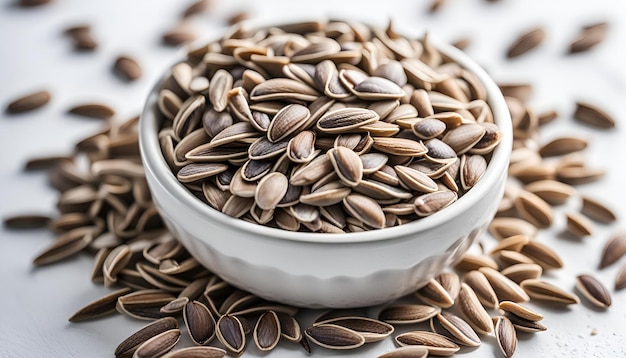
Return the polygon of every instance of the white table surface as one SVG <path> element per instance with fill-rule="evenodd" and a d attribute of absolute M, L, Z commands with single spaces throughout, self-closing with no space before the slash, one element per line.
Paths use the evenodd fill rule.
<path fill-rule="evenodd" d="M 399 28 L 417 34 L 426 29 L 437 39 L 451 41 L 466 35 L 473 39 L 467 52 L 491 72 L 496 80 L 531 82 L 536 87 L 533 102 L 539 110 L 556 108 L 562 116 L 547 128 L 544 140 L 560 135 L 580 135 L 590 140 L 588 155 L 594 165 L 610 168 L 609 173 L 602 181 L 580 187 L 580 191 L 604 199 L 618 212 L 621 222 L 610 225 L 598 225 L 593 237 L 577 242 L 558 237 L 564 226 L 563 209 L 557 210 L 557 219 L 551 231 L 543 231 L 538 238 L 562 253 L 566 268 L 549 274 L 546 279 L 564 288 L 573 289 L 575 274 L 592 273 L 612 289 L 618 264 L 601 271 L 596 270 L 601 250 L 609 235 L 626 226 L 625 186 L 626 120 L 623 109 L 626 96 L 626 23 L 626 7 L 616 0 L 575 1 L 507 0 L 495 3 L 479 0 L 451 0 L 435 15 L 427 16 L 428 1 L 331 1 L 223 1 L 216 1 L 214 12 L 193 18 L 193 24 L 209 37 L 223 30 L 226 16 L 244 9 L 265 22 L 325 16 L 352 17 L 382 25 L 391 17 Z M 186 1 L 114 0 L 56 0 L 48 6 L 26 9 L 14 7 L 13 0 L 1 0 L 0 5 L 0 105 L 3 109 L 10 99 L 33 90 L 47 87 L 53 94 L 52 102 L 41 110 L 17 116 L 0 113 L 0 216 L 23 212 L 52 213 L 57 194 L 48 186 L 44 173 L 25 173 L 22 168 L 28 158 L 40 155 L 68 153 L 76 141 L 99 128 L 100 123 L 65 115 L 66 110 L 73 105 L 89 101 L 102 101 L 116 108 L 120 118 L 132 116 L 140 111 L 146 93 L 159 74 L 174 58 L 176 50 L 160 45 L 160 35 L 175 23 Z M 106 319 L 72 325 L 66 320 L 78 308 L 109 291 L 89 281 L 92 259 L 86 255 L 44 268 L 33 268 L 31 259 L 52 241 L 53 235 L 44 230 L 14 231 L 1 228 L 0 237 L 0 357 L 111 357 L 115 345 L 146 323 L 117 315 Z M 559 310 L 532 304 L 535 309 L 545 314 L 546 332 L 521 337 L 516 355 L 521 357 L 626 357 L 626 290 L 613 294 L 613 306 L 604 312 L 582 304 Z M 595 21 L 608 21 L 610 28 L 607 41 L 591 52 L 574 56 L 565 56 L 565 49 L 580 27 Z M 576 99 L 588 100 L 605 108 L 617 118 L 618 128 L 612 131 L 594 130 L 576 123 L 572 117 Z M 539 50 L 508 62 L 504 56 L 507 46 L 519 33 L 536 25 L 544 26 L 549 36 Z M 89 22 L 100 45 L 94 53 L 75 53 L 68 39 L 60 33 L 66 26 Z M 140 61 L 145 71 L 143 79 L 127 85 L 111 74 L 111 64 L 118 54 L 130 54 Z M 352 352 L 335 352 L 315 347 L 313 356 L 375 356 L 394 348 L 390 339 Z M 493 337 L 487 337 L 479 349 L 462 351 L 464 357 L 500 356 Z M 267 357 L 305 357 L 298 345 L 282 344 Z M 251 346 L 243 357 L 265 356 Z M 572 202 L 569 209 L 576 210 L 578 202 Z M 304 322 L 309 322 L 313 314 L 307 314 Z"/>

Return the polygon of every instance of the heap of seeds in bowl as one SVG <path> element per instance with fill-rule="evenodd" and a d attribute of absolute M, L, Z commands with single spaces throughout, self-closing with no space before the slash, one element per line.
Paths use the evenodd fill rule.
<path fill-rule="evenodd" d="M 307 22 L 252 31 L 237 27 L 220 40 L 189 51 L 186 59 L 172 67 L 160 90 L 157 107 L 164 120 L 159 135 L 164 158 L 179 181 L 199 198 L 218 211 L 251 222 L 287 230 L 332 233 L 355 232 L 400 225 L 432 214 L 450 205 L 477 183 L 485 172 L 492 152 L 502 138 L 486 99 L 486 90 L 474 74 L 457 64 L 433 47 L 425 35 L 422 40 L 409 39 L 396 34 L 390 24 L 386 29 L 372 28 L 359 23 L 333 22 Z"/>

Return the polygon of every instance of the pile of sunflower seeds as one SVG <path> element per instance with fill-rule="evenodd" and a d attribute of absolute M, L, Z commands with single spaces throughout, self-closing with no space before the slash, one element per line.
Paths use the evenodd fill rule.
<path fill-rule="evenodd" d="M 432 214 L 450 205 L 477 183 L 485 173 L 491 153 L 500 141 L 501 136 L 486 99 L 486 91 L 476 76 L 433 48 L 426 35 L 422 41 L 410 40 L 395 33 L 390 23 L 386 30 L 368 27 L 360 23 L 332 21 L 300 23 L 254 31 L 236 27 L 220 40 L 190 51 L 187 59 L 173 66 L 160 91 L 157 105 L 164 122 L 159 136 L 166 161 L 181 183 L 216 210 L 251 222 L 287 230 L 331 233 L 354 232 L 400 225 Z"/>
<path fill-rule="evenodd" d="M 504 357 L 512 357 L 517 347 L 517 332 L 541 332 L 547 329 L 541 322 L 543 316 L 522 304 L 527 301 L 547 301 L 557 305 L 585 303 L 605 310 L 612 304 L 610 290 L 592 276 L 583 274 L 576 277 L 576 289 L 559 287 L 542 278 L 543 273 L 561 268 L 563 263 L 557 252 L 535 238 L 539 231 L 553 225 L 553 208 L 570 200 L 580 200 L 581 211 L 567 213 L 567 230 L 576 237 L 593 236 L 595 222 L 604 224 L 618 219 L 607 205 L 591 197 L 577 194 L 576 185 L 601 179 L 605 170 L 591 167 L 580 153 L 588 144 L 580 138 L 565 137 L 539 143 L 542 126 L 560 117 L 554 110 L 537 114 L 526 102 L 533 88 L 526 84 L 502 84 L 501 88 L 506 97 L 514 123 L 515 144 L 509 172 L 509 183 L 498 214 L 489 227 L 490 233 L 499 241 L 487 251 L 486 242 L 479 243 L 479 253 L 469 253 L 449 272 L 442 273 L 399 303 L 391 303 L 379 312 L 377 319 L 367 317 L 363 312 L 330 311 L 317 318 L 312 326 L 302 329 L 294 316 L 298 309 L 269 302 L 234 288 L 201 267 L 163 227 L 148 193 L 139 158 L 135 117 L 121 124 L 110 121 L 108 127 L 76 144 L 76 152 L 67 156 L 33 158 L 24 165 L 27 170 L 47 169 L 53 186 L 59 190 L 58 217 L 30 214 L 4 218 L 4 225 L 13 228 L 49 227 L 59 235 L 56 241 L 34 260 L 37 265 L 51 264 L 82 252 L 96 254 L 91 280 L 118 290 L 83 307 L 70 318 L 73 323 L 117 313 L 153 321 L 120 343 L 115 352 L 116 357 L 223 357 L 228 351 L 237 354 L 244 351 L 250 337 L 259 350 L 272 350 L 280 341 L 297 342 L 310 353 L 309 341 L 328 349 L 350 349 L 391 336 L 400 324 L 417 329 L 396 335 L 397 350 L 382 354 L 380 358 L 425 357 L 429 355 L 451 355 L 467 346 L 476 347 L 487 335 L 494 335 Z M 591 126 L 606 129 L 616 126 L 611 116 L 592 104 L 579 102 L 573 117 Z M 626 234 L 618 231 L 608 240 L 600 257 L 600 269 L 613 265 L 626 255 Z M 14 100 L 7 109 L 10 113 L 27 111 L 45 105 L 50 99 L 50 92 L 40 91 Z M 115 111 L 103 104 L 85 104 L 70 108 L 70 113 L 110 120 Z M 577 41 L 584 52 L 601 41 L 606 25 L 585 27 Z M 614 290 L 626 288 L 626 266 L 624 262 L 615 280 Z M 177 349 L 177 343 L 185 330 L 196 346 Z"/>

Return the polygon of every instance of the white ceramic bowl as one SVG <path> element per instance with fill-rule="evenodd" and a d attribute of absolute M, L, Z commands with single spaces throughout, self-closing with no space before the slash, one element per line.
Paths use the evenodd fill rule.
<path fill-rule="evenodd" d="M 476 75 L 486 88 L 490 105 L 496 122 L 503 134 L 503 139 L 494 152 L 485 174 L 478 184 L 454 203 L 440 212 L 405 225 L 362 233 L 330 234 L 292 232 L 249 223 L 218 212 L 199 200 L 180 184 L 167 165 L 161 152 L 157 136 L 160 118 L 155 111 L 160 82 L 148 97 L 140 122 L 140 148 L 148 183 L 155 203 L 167 226 L 199 262 L 231 284 L 266 299 L 303 307 L 325 307 L 342 308 L 377 305 L 410 293 L 457 260 L 484 230 L 494 215 L 503 193 L 512 141 L 512 131 L 509 113 L 499 89 L 485 71 L 465 54 L 449 45 L 438 45 L 439 50 Z"/>

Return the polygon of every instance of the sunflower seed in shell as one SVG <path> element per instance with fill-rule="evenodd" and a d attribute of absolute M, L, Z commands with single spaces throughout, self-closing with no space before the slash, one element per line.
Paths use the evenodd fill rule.
<path fill-rule="evenodd" d="M 283 141 L 273 143 L 269 141 L 266 137 L 261 137 L 256 140 L 249 146 L 248 151 L 248 158 L 254 160 L 263 160 L 271 158 L 282 154 L 286 151 L 289 142 Z"/>
<path fill-rule="evenodd" d="M 238 317 L 226 314 L 222 316 L 217 322 L 216 327 L 216 335 L 219 340 L 227 349 L 229 351 L 235 354 L 241 353 L 245 347 L 246 343 L 246 339 L 242 323 Z"/>
<path fill-rule="evenodd" d="M 349 214 L 370 226 L 376 228 L 380 228 L 384 227 L 385 221 L 385 217 L 381 207 L 376 201 L 366 196 L 358 194 L 350 194 L 343 199 L 343 205 Z"/>
<path fill-rule="evenodd" d="M 233 125 L 233 119 L 231 115 L 226 111 L 222 112 L 217 112 L 212 108 L 208 108 L 205 112 L 202 117 L 202 126 L 205 131 L 210 138 L 214 137 L 225 129 Z M 251 123 L 254 127 L 256 121 L 252 121 Z"/>
<path fill-rule="evenodd" d="M 611 209 L 604 204 L 597 200 L 583 194 L 582 198 L 583 202 L 581 210 L 583 214 L 593 219 L 603 223 L 609 223 L 613 222 L 617 220 L 617 216 L 612 209 Z"/>
<path fill-rule="evenodd" d="M 539 180 L 525 185 L 523 189 L 536 195 L 551 205 L 559 205 L 564 203 L 571 197 L 576 194 L 576 190 L 570 185 L 553 180 Z"/>
<path fill-rule="evenodd" d="M 579 300 L 578 297 L 559 288 L 547 282 L 537 279 L 530 279 L 522 282 L 520 285 L 528 295 L 533 299 L 569 305 L 570 304 L 578 304 Z"/>
<path fill-rule="evenodd" d="M 501 267 L 507 267 L 513 265 L 522 263 L 529 264 L 535 263 L 534 261 L 525 255 L 521 253 L 516 251 L 504 250 L 500 250 L 494 255 Z"/>
<path fill-rule="evenodd" d="M 348 195 L 351 193 L 351 189 L 340 182 L 336 181 L 322 186 L 310 193 L 306 194 L 300 196 L 300 203 L 323 207 L 339 203 Z"/>
<path fill-rule="evenodd" d="M 530 321 L 539 321 L 543 319 L 543 315 L 535 312 L 524 306 L 514 302 L 508 301 L 501 301 L 498 307 L 501 310 Z"/>
<path fill-rule="evenodd" d="M 579 185 L 594 182 L 602 178 L 606 174 L 605 170 L 600 168 L 578 167 L 556 167 L 556 178 L 560 181 L 572 185 Z"/>
<path fill-rule="evenodd" d="M 465 318 L 467 323 L 477 332 L 485 335 L 493 331 L 493 324 L 491 318 L 481 303 L 478 297 L 470 286 L 462 282 L 460 291 L 455 303 L 459 305 L 459 308 Z"/>
<path fill-rule="evenodd" d="M 87 247 L 93 240 L 94 228 L 87 226 L 73 229 L 59 236 L 58 238 L 33 260 L 34 264 L 39 266 L 54 263 L 77 254 Z"/>
<path fill-rule="evenodd" d="M 206 102 L 205 97 L 201 95 L 197 95 L 189 98 L 183 102 L 179 111 L 178 111 L 173 119 L 172 126 L 175 138 L 179 140 L 194 131 L 202 119 L 202 113 L 204 113 Z"/>
<path fill-rule="evenodd" d="M 516 264 L 503 269 L 501 272 L 502 274 L 516 283 L 519 284 L 525 280 L 530 279 L 536 279 L 540 277 L 543 272 L 542 266 L 535 264 L 526 264 L 522 263 L 520 264 Z"/>
<path fill-rule="evenodd" d="M 626 233 L 621 232 L 613 234 L 610 238 L 606 243 L 603 249 L 599 266 L 600 269 L 607 267 L 618 261 L 622 257 L 626 254 Z"/>
<path fill-rule="evenodd" d="M 270 310 L 262 314 L 259 318 L 254 328 L 253 335 L 254 342 L 261 351 L 269 351 L 276 347 L 281 336 L 280 323 L 279 319 L 276 313 Z"/>
<path fill-rule="evenodd" d="M 510 320 L 517 332 L 535 333 L 545 331 L 547 330 L 547 327 L 537 321 L 529 320 L 516 315 L 510 312 L 505 312 L 503 316 Z"/>
<path fill-rule="evenodd" d="M 563 262 L 559 255 L 553 250 L 544 244 L 538 241 L 533 240 L 526 243 L 520 251 L 520 252 L 528 257 L 541 266 L 545 269 L 557 269 L 563 267 Z"/>
<path fill-rule="evenodd" d="M 286 106 L 277 113 L 271 121 L 267 130 L 267 138 L 272 143 L 280 141 L 290 136 L 302 126 L 310 116 L 310 112 L 307 107 L 297 104 L 292 104 Z"/>
<path fill-rule="evenodd" d="M 302 332 L 300 326 L 298 322 L 292 315 L 281 312 L 275 312 L 279 320 L 280 328 L 280 335 L 290 341 L 294 342 L 298 342 L 302 337 Z"/>
<path fill-rule="evenodd" d="M 504 97 L 513 97 L 523 102 L 527 102 L 531 97 L 533 93 L 533 88 L 531 84 L 525 83 L 498 83 L 498 86 Z"/>
<path fill-rule="evenodd" d="M 389 306 L 381 310 L 379 314 L 378 319 L 391 324 L 412 324 L 426 321 L 433 317 L 440 312 L 440 308 L 427 305 L 411 304 L 402 304 L 396 305 Z"/>
<path fill-rule="evenodd" d="M 410 189 L 425 193 L 432 193 L 437 191 L 438 187 L 435 181 L 428 176 L 422 172 L 416 169 L 410 167 L 399 165 L 393 167 L 397 176 L 404 185 Z"/>
<path fill-rule="evenodd" d="M 254 127 L 248 122 L 237 122 L 230 126 L 225 128 L 220 132 L 214 135 L 209 143 L 211 145 L 214 147 L 223 146 L 227 144 L 231 143 L 248 138 L 253 138 L 259 134 Z"/>
<path fill-rule="evenodd" d="M 424 331 L 411 331 L 399 335 L 395 337 L 396 343 L 400 346 L 419 346 L 427 348 L 429 352 L 429 355 L 444 356 L 450 356 L 457 352 L 460 348 L 459 346 L 452 342 L 446 337 L 436 333 Z"/>
<path fill-rule="evenodd" d="M 515 235 L 510 237 L 505 238 L 498 242 L 496 246 L 490 251 L 490 255 L 502 250 L 520 251 L 530 240 L 530 239 L 524 235 Z"/>
<path fill-rule="evenodd" d="M 550 141 L 542 146 L 539 150 L 539 154 L 543 157 L 555 156 L 559 156 L 564 155 L 583 150 L 587 147 L 588 144 L 586 140 L 576 137 L 559 137 Z"/>
<path fill-rule="evenodd" d="M 216 347 L 212 347 L 206 346 L 204 347 L 189 347 L 176 350 L 169 353 L 163 356 L 163 358 L 221 358 L 226 355 L 226 351 Z"/>
<path fill-rule="evenodd" d="M 308 328 L 305 331 L 306 337 L 314 343 L 325 348 L 339 350 L 353 349 L 362 346 L 365 342 L 365 338 L 360 334 L 348 328 L 332 324 L 319 324 Z"/>
<path fill-rule="evenodd" d="M 333 171 L 333 166 L 328 156 L 324 155 L 318 155 L 316 158 L 293 171 L 289 180 L 290 185 L 301 186 L 312 184 Z"/>
<path fill-rule="evenodd" d="M 131 357 L 135 350 L 142 344 L 149 339 L 167 331 L 178 328 L 178 321 L 172 317 L 166 317 L 154 321 L 148 324 L 127 338 L 117 346 L 114 352 L 115 358 L 127 357 Z"/>
<path fill-rule="evenodd" d="M 417 197 L 414 202 L 415 206 L 415 212 L 420 216 L 428 216 L 437 212 L 447 207 L 457 200 L 458 197 L 456 193 L 452 191 L 445 190 L 425 194 Z"/>
<path fill-rule="evenodd" d="M 158 357 L 164 355 L 174 347 L 178 342 L 180 338 L 181 332 L 179 329 L 172 329 L 154 336 L 142 343 L 134 352 L 132 358 L 141 358 Z"/>
<path fill-rule="evenodd" d="M 177 298 L 169 302 L 163 306 L 159 309 L 160 313 L 164 314 L 165 315 L 172 315 L 180 313 L 190 301 L 188 297 L 177 297 Z"/>
<path fill-rule="evenodd" d="M 317 91 L 305 84 L 299 81 L 283 78 L 272 78 L 254 87 L 250 94 L 250 99 L 254 101 L 281 100 L 285 99 L 290 100 L 313 101 L 317 99 L 319 95 Z"/>
<path fill-rule="evenodd" d="M 487 161 L 483 156 L 479 155 L 463 155 L 461 159 L 460 166 L 460 181 L 462 186 L 464 190 L 468 190 L 474 186 L 482 177 L 486 171 L 487 167 Z"/>
<path fill-rule="evenodd" d="M 456 269 L 463 271 L 470 271 L 479 269 L 481 267 L 490 267 L 497 270 L 498 266 L 497 263 L 490 257 L 485 255 L 477 254 L 467 253 L 462 256 L 460 260 L 455 266 Z"/>
<path fill-rule="evenodd" d="M 529 295 L 517 284 L 506 277 L 499 272 L 490 268 L 484 267 L 479 269 L 479 272 L 483 273 L 493 288 L 497 295 L 499 301 L 508 300 L 515 302 L 525 302 L 530 299 Z"/>
<path fill-rule="evenodd" d="M 512 323 L 509 319 L 503 316 L 499 316 L 495 325 L 495 333 L 497 341 L 501 351 L 505 357 L 509 358 L 513 356 L 517 347 L 517 336 L 514 325 Z"/>
<path fill-rule="evenodd" d="M 423 140 L 426 140 L 434 138 L 444 133 L 446 129 L 446 124 L 438 119 L 430 118 L 426 118 L 412 124 L 411 128 L 413 133 L 419 138 Z"/>
<path fill-rule="evenodd" d="M 363 163 L 358 155 L 348 148 L 341 146 L 327 150 L 327 155 L 335 171 L 343 183 L 349 186 L 357 186 L 363 177 Z"/>
<path fill-rule="evenodd" d="M 49 216 L 40 214 L 17 214 L 19 215 L 14 215 L 3 218 L 3 224 L 6 228 L 15 229 L 26 229 L 39 228 L 44 227 L 50 223 L 52 219 Z"/>
<path fill-rule="evenodd" d="M 590 275 L 584 274 L 576 276 L 576 287 L 583 295 L 587 300 L 597 307 L 605 309 L 609 307 L 612 303 L 611 296 L 609 292 L 602 283 L 592 276 Z"/>
<path fill-rule="evenodd" d="M 210 342 L 215 336 L 215 331 L 216 323 L 209 309 L 202 303 L 198 301 L 189 301 L 185 306 L 183 310 L 183 316 L 186 327 L 193 342 L 199 345 L 204 345 Z"/>
<path fill-rule="evenodd" d="M 86 117 L 94 118 L 99 119 L 107 119 L 113 117 L 115 113 L 114 109 L 104 104 L 98 103 L 85 103 L 71 107 L 68 111 L 68 113 Z"/>
<path fill-rule="evenodd" d="M 325 114 L 319 119 L 316 126 L 319 131 L 330 134 L 337 133 L 341 133 L 353 130 L 367 124 L 370 124 L 377 121 L 379 118 L 377 113 L 368 109 L 354 108 L 346 108 L 332 111 Z"/>
<path fill-rule="evenodd" d="M 450 293 L 446 289 L 441 282 L 434 278 L 427 282 L 427 284 L 416 291 L 415 294 L 419 299 L 431 305 L 439 307 L 446 308 L 451 307 L 454 303 L 454 299 Z"/>
<path fill-rule="evenodd" d="M 542 43 L 546 36 L 545 31 L 541 28 L 535 28 L 523 33 L 513 41 L 513 42 L 509 47 L 506 54 L 508 58 L 514 58 L 522 55 L 531 50 L 535 48 Z"/>
<path fill-rule="evenodd" d="M 607 129 L 615 127 L 616 123 L 615 119 L 607 113 L 602 109 L 590 103 L 581 101 L 576 101 L 576 109 L 573 117 L 582 122 L 598 128 L 602 128 Z"/>
<path fill-rule="evenodd" d="M 118 297 L 125 295 L 131 292 L 131 288 L 125 287 L 110 293 L 92 302 L 80 309 L 68 319 L 71 322 L 78 322 L 98 318 L 116 312 L 116 304 Z"/>
<path fill-rule="evenodd" d="M 501 240 L 501 239 L 510 237 L 516 235 L 524 235 L 531 239 L 535 237 L 538 230 L 534 225 L 522 219 L 509 217 L 497 217 L 491 221 L 488 227 L 489 232 L 497 239 Z"/>
<path fill-rule="evenodd" d="M 50 92 L 46 90 L 40 90 L 34 92 L 23 95 L 18 98 L 13 100 L 8 104 L 6 108 L 6 112 L 11 113 L 20 113 L 30 111 L 41 107 L 48 103 L 52 97 Z"/>
<path fill-rule="evenodd" d="M 495 308 L 499 302 L 496 294 L 494 290 L 486 276 L 479 270 L 474 270 L 465 274 L 462 281 L 472 288 L 480 301 L 484 306 L 491 308 Z"/>
<path fill-rule="evenodd" d="M 600 22 L 592 25 L 584 26 L 580 31 L 575 39 L 571 42 L 567 51 L 571 54 L 588 51 L 604 41 L 607 31 L 607 27 L 608 27 L 606 22 Z"/>
<path fill-rule="evenodd" d="M 400 86 L 393 82 L 385 78 L 373 76 L 365 79 L 354 86 L 351 90 L 359 98 L 367 100 L 377 100 L 398 99 L 404 97 L 404 92 Z"/>
<path fill-rule="evenodd" d="M 429 351 L 426 347 L 418 346 L 403 346 L 405 347 L 400 347 L 388 352 L 378 356 L 378 358 L 425 358 L 429 355 Z"/>
<path fill-rule="evenodd" d="M 131 259 L 132 253 L 128 245 L 121 244 L 112 249 L 105 259 L 102 266 L 102 271 L 104 279 L 105 286 L 109 287 L 113 285 L 117 280 L 117 274 L 129 263 Z"/>
<path fill-rule="evenodd" d="M 481 345 L 481 340 L 468 323 L 461 318 L 453 314 L 445 312 L 441 312 L 431 319 L 431 329 L 436 332 L 452 339 L 455 343 L 466 346 L 475 347 Z"/>
<path fill-rule="evenodd" d="M 161 34 L 163 35 L 161 37 L 163 44 L 170 46 L 177 47 L 190 42 L 194 41 L 197 37 L 197 33 L 187 26 L 179 25 Z"/>
<path fill-rule="evenodd" d="M 436 138 L 425 141 L 424 144 L 428 151 L 426 154 L 426 158 L 434 162 L 448 163 L 449 161 L 457 159 L 457 155 L 455 151 L 445 143 L 440 140 Z"/>
<path fill-rule="evenodd" d="M 271 160 L 248 160 L 243 163 L 241 170 L 241 174 L 244 180 L 251 182 L 254 182 L 262 178 L 271 171 L 274 164 Z"/>
<path fill-rule="evenodd" d="M 213 109 L 218 112 L 221 112 L 225 110 L 228 104 L 228 95 L 232 88 L 234 81 L 232 75 L 227 71 L 219 68 L 210 80 L 209 95 L 209 100 L 212 105 Z"/>
<path fill-rule="evenodd" d="M 138 62 L 134 58 L 127 56 L 119 56 L 114 63 L 114 69 L 119 76 L 123 79 L 127 81 L 134 81 L 138 79 L 142 76 L 142 69 Z"/>
<path fill-rule="evenodd" d="M 254 203 L 254 198 L 248 197 L 244 198 L 236 195 L 232 195 L 224 204 L 221 211 L 225 214 L 234 217 L 240 217 L 250 210 L 250 209 Z"/>
<path fill-rule="evenodd" d="M 289 140 L 287 147 L 287 155 L 292 162 L 299 163 L 306 163 L 310 161 L 314 158 L 316 154 L 315 147 L 315 142 L 316 136 L 315 132 L 311 131 L 302 131 L 296 135 L 296 136 Z"/>
<path fill-rule="evenodd" d="M 278 172 L 274 172 L 263 177 L 258 184 L 255 193 L 255 202 L 258 207 L 264 210 L 270 210 L 274 209 L 284 196 L 286 194 L 288 187 L 288 180 L 286 176 Z"/>
<path fill-rule="evenodd" d="M 566 213 L 567 225 L 567 230 L 573 235 L 579 238 L 583 238 L 592 235 L 594 228 L 593 223 L 588 219 L 580 214 L 574 212 Z"/>
<path fill-rule="evenodd" d="M 551 226 L 553 219 L 553 214 L 552 207 L 538 196 L 522 189 L 515 200 L 515 206 L 521 217 L 539 228 L 545 228 Z"/>
<path fill-rule="evenodd" d="M 192 163 L 185 166 L 179 170 L 176 176 L 178 180 L 182 183 L 189 183 L 198 181 L 206 179 L 216 175 L 228 169 L 227 165 L 219 163 Z"/>

